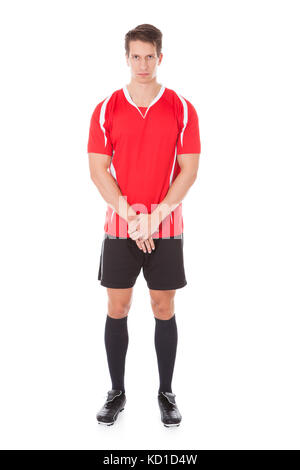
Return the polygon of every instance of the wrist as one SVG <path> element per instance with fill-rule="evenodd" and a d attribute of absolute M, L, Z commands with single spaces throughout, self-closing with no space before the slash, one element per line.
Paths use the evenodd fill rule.
<path fill-rule="evenodd" d="M 154 223 L 158 227 L 163 220 L 171 213 L 171 207 L 165 202 L 160 202 L 154 210 L 151 215 L 151 217 Z"/>
<path fill-rule="evenodd" d="M 126 217 L 126 221 L 129 222 L 129 219 L 136 216 L 137 214 L 135 210 L 129 205 L 127 207 Z"/>

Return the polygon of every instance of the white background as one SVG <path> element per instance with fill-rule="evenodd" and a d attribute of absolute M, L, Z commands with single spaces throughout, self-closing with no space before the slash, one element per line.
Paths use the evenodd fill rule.
<path fill-rule="evenodd" d="M 299 147 L 299 18 L 296 1 L 109 1 L 53 1 L 1 2 L 1 201 L 1 383 L 0 418 L 1 448 L 14 449 L 299 449 L 300 392 L 299 373 L 299 235 Z M 161 424 L 157 401 L 158 373 L 154 344 L 154 320 L 148 291 L 142 272 L 135 285 L 133 304 L 128 318 L 129 338 L 125 381 L 127 404 L 114 427 L 98 426 L 95 416 L 111 386 L 104 348 L 104 327 L 107 310 L 106 288 L 100 287 L 97 278 L 106 205 L 89 175 L 86 149 L 90 117 L 94 107 L 110 93 L 130 82 L 130 72 L 125 61 L 124 38 L 127 31 L 142 23 L 152 23 L 163 32 L 163 60 L 158 70 L 158 81 L 191 101 L 198 112 L 202 147 L 198 178 L 183 202 L 185 266 L 188 285 L 176 293 L 175 308 L 178 331 L 178 346 L 172 386 L 183 419 L 180 428 L 168 429 Z"/>

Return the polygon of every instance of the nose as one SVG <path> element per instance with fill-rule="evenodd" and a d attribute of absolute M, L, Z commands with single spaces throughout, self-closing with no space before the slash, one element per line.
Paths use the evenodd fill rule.
<path fill-rule="evenodd" d="M 147 68 L 147 63 L 146 59 L 143 60 L 142 58 L 140 66 L 141 68 L 141 72 L 145 72 Z"/>

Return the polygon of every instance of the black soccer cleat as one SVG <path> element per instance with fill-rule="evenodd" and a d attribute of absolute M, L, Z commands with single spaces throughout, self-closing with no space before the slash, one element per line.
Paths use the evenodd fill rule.
<path fill-rule="evenodd" d="M 158 402 L 161 414 L 161 420 L 166 427 L 179 426 L 182 419 L 182 417 L 177 407 L 175 400 L 175 394 L 170 392 L 160 392 L 158 395 Z"/>
<path fill-rule="evenodd" d="M 126 396 L 124 391 L 118 390 L 113 389 L 108 392 L 106 401 L 102 408 L 98 412 L 96 416 L 97 420 L 99 424 L 103 424 L 108 426 L 114 424 L 120 412 L 124 409 L 126 401 Z"/>

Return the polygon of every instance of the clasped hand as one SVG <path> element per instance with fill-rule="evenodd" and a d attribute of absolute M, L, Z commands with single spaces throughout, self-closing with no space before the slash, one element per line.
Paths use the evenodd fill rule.
<path fill-rule="evenodd" d="M 128 234 L 132 240 L 136 241 L 137 246 L 146 253 L 145 244 L 150 254 L 151 248 L 155 250 L 154 240 L 153 242 L 152 234 L 157 231 L 158 227 L 154 222 L 154 221 L 150 214 L 141 213 L 132 216 L 128 216 Z"/>

